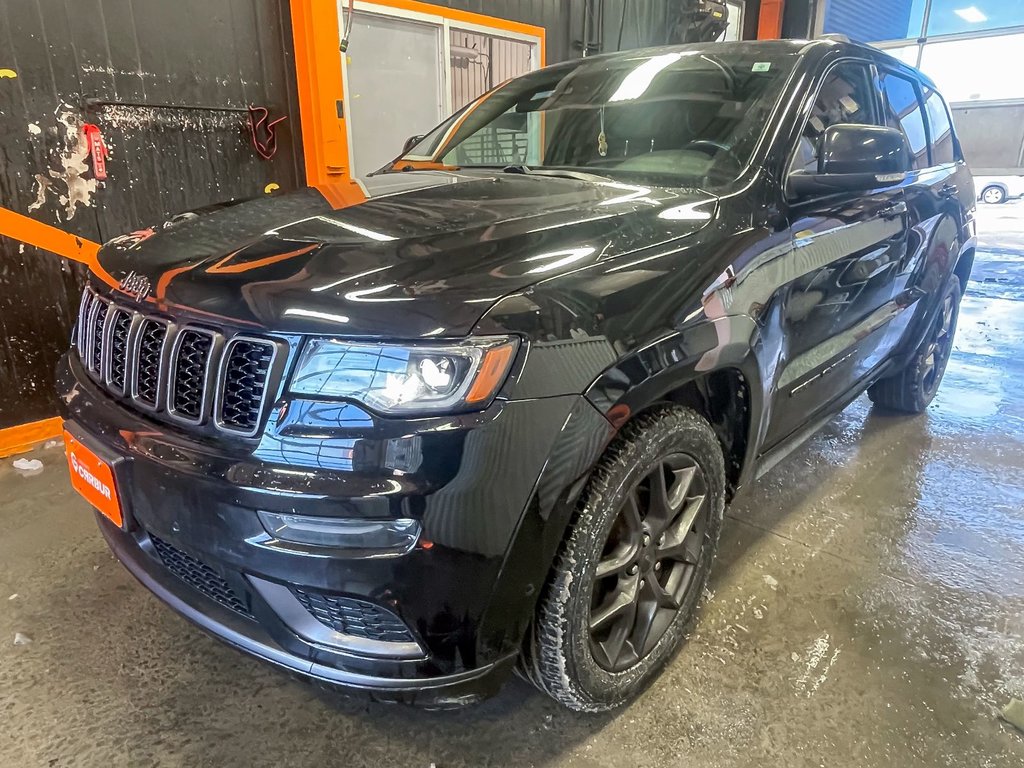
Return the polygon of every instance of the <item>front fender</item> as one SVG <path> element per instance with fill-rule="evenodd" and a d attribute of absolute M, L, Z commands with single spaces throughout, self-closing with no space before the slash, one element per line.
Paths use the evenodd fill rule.
<path fill-rule="evenodd" d="M 586 390 L 585 397 L 618 429 L 636 414 L 658 403 L 672 400 L 672 395 L 690 384 L 709 379 L 714 374 L 732 371 L 742 375 L 747 395 L 747 422 L 743 442 L 744 446 L 737 486 L 744 484 L 751 477 L 763 435 L 764 408 L 766 400 L 765 378 L 757 351 L 760 347 L 760 328 L 748 315 L 731 315 L 712 319 L 705 319 L 637 349 L 605 370 Z"/>

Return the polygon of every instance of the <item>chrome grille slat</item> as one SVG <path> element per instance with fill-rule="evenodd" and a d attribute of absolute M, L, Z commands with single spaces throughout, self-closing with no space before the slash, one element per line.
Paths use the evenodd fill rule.
<path fill-rule="evenodd" d="M 103 381 L 120 395 L 125 393 L 129 358 L 128 351 L 134 314 L 129 310 L 113 305 L 109 311 L 104 331 Z"/>
<path fill-rule="evenodd" d="M 89 341 L 87 347 L 87 368 L 98 376 L 100 372 L 103 352 L 104 328 L 107 314 L 111 303 L 96 296 L 90 313 L 89 326 Z"/>
<path fill-rule="evenodd" d="M 170 384 L 168 398 L 168 412 L 174 417 L 192 423 L 200 423 L 206 416 L 209 400 L 211 364 L 220 341 L 219 334 L 193 327 L 184 327 L 176 335 L 170 363 Z"/>
<path fill-rule="evenodd" d="M 226 337 L 215 330 L 187 324 L 179 326 L 169 320 L 140 312 L 96 293 L 92 288 L 86 287 L 79 310 L 74 345 L 84 368 L 111 393 L 154 415 L 199 427 L 211 421 L 216 430 L 247 438 L 257 433 L 274 386 L 282 372 L 275 364 L 282 343 L 270 339 L 239 335 Z"/>
<path fill-rule="evenodd" d="M 161 383 L 164 372 L 164 351 L 169 337 L 169 324 L 160 320 L 146 317 L 142 321 L 138 337 L 137 348 L 134 352 L 134 363 L 131 390 L 131 398 L 149 410 L 157 410 L 160 403 L 162 390 Z"/>
<path fill-rule="evenodd" d="M 85 358 L 87 346 L 88 332 L 88 322 L 95 294 L 90 288 L 86 287 L 83 292 L 82 300 L 80 305 L 76 330 L 76 343 L 80 358 Z"/>
<path fill-rule="evenodd" d="M 215 408 L 217 425 L 223 429 L 245 435 L 253 435 L 259 427 L 269 390 L 269 380 L 277 350 L 276 345 L 269 341 L 248 337 L 237 337 L 227 344 L 222 360 L 222 370 L 219 378 L 218 395 Z"/>

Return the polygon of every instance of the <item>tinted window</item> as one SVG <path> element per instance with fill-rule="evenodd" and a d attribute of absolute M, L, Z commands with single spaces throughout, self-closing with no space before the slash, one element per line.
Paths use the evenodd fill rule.
<path fill-rule="evenodd" d="M 925 105 L 932 142 L 932 161 L 934 165 L 953 163 L 955 159 L 953 132 L 948 112 L 944 102 L 938 93 L 925 86 L 924 91 Z"/>
<path fill-rule="evenodd" d="M 817 95 L 791 167 L 792 170 L 802 170 L 812 173 L 816 173 L 821 138 L 827 128 L 836 124 L 849 123 L 870 125 L 875 124 L 873 91 L 869 71 L 865 65 L 853 63 L 844 63 L 830 69 L 822 86 Z"/>
<path fill-rule="evenodd" d="M 731 183 L 749 163 L 798 55 L 794 49 L 763 49 L 737 43 L 717 43 L 706 48 L 633 55 L 609 59 L 587 59 L 534 72 L 501 85 L 428 134 L 394 166 L 401 170 L 405 161 L 471 168 L 526 164 L 532 169 L 556 168 L 586 171 L 624 181 L 709 187 Z"/>
<path fill-rule="evenodd" d="M 901 130 L 907 139 L 912 155 L 912 165 L 916 170 L 928 166 L 927 146 L 927 138 L 922 110 L 915 85 L 911 80 L 892 73 L 883 73 L 881 79 L 884 118 L 887 126 Z"/>

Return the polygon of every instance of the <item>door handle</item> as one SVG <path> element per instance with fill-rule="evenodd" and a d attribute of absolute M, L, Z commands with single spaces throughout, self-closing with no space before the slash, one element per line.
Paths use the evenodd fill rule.
<path fill-rule="evenodd" d="M 944 198 L 949 199 L 956 197 L 959 191 L 957 186 L 952 184 L 946 183 L 939 190 L 939 195 Z"/>
<path fill-rule="evenodd" d="M 908 208 L 906 202 L 902 201 L 884 208 L 879 211 L 880 216 L 885 219 L 893 219 L 908 213 Z"/>

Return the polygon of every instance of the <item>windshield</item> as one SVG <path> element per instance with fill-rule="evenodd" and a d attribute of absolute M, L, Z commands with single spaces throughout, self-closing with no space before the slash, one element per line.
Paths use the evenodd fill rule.
<path fill-rule="evenodd" d="M 655 184 L 715 187 L 733 181 L 748 164 L 798 54 L 737 44 L 718 44 L 694 50 L 683 49 L 661 53 L 639 53 L 634 57 L 596 58 L 541 70 L 510 81 L 473 102 L 429 133 L 393 164 L 390 170 L 412 170 L 442 166 L 463 168 L 522 166 L 528 169 L 563 169 Z"/>

